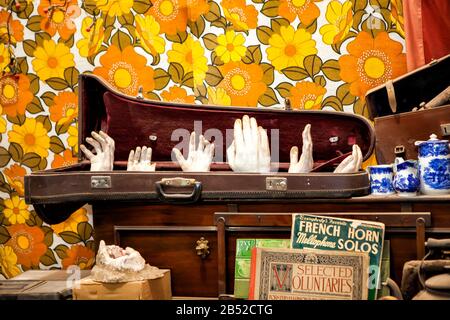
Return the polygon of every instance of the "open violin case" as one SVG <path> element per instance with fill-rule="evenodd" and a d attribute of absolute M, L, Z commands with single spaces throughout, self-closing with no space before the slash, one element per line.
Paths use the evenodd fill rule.
<path fill-rule="evenodd" d="M 337 174 L 332 171 L 351 152 L 353 143 L 360 145 L 365 161 L 374 150 L 375 136 L 371 124 L 362 116 L 341 112 L 315 111 L 300 111 L 177 104 L 127 96 L 117 91 L 100 78 L 90 74 L 81 74 L 79 84 L 79 145 L 93 132 L 102 130 L 115 140 L 115 155 L 114 170 L 109 172 L 90 172 L 90 165 L 80 152 L 80 162 L 73 166 L 34 172 L 25 177 L 25 199 L 28 204 L 33 204 L 36 211 L 43 220 L 52 224 L 64 221 L 73 212 L 88 202 L 96 205 L 122 203 L 168 204 L 172 205 L 183 204 L 193 208 L 209 202 L 236 203 L 243 201 L 252 201 L 258 204 L 308 198 L 345 198 L 368 195 L 369 191 L 369 180 L 366 171 L 350 174 Z M 267 129 L 271 147 L 273 172 L 265 174 L 253 173 L 234 173 L 225 162 L 226 149 L 233 139 L 234 121 L 244 115 L 255 117 L 259 125 Z M 172 148 L 188 137 L 194 129 L 215 143 L 216 155 L 209 173 L 183 172 L 172 159 Z M 296 174 L 288 173 L 291 146 L 302 147 L 302 130 L 308 122 L 312 125 L 313 155 L 315 163 L 313 172 L 306 174 Z M 156 172 L 127 172 L 126 167 L 129 151 L 143 145 L 153 148 L 152 162 L 156 163 Z"/>

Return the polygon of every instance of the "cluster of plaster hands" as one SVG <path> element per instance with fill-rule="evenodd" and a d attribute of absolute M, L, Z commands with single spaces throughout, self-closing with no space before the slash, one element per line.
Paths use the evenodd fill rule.
<path fill-rule="evenodd" d="M 234 139 L 227 151 L 228 164 L 234 172 L 244 172 L 269 173 L 271 168 L 271 157 L 268 136 L 266 130 L 259 126 L 255 118 L 246 115 L 241 119 L 237 119 L 234 124 Z M 184 172 L 209 172 L 214 155 L 214 145 L 201 134 L 197 140 L 194 132 L 190 134 L 189 151 L 187 158 L 184 157 L 179 149 L 175 148 L 173 150 L 178 163 Z M 85 145 L 79 147 L 91 163 L 91 171 L 109 171 L 113 170 L 115 144 L 114 140 L 101 130 L 99 133 L 92 132 L 92 137 L 87 137 L 86 142 L 93 147 L 94 152 L 90 151 Z M 311 125 L 307 124 L 304 129 L 302 135 L 303 144 L 301 153 L 299 158 L 299 149 L 296 145 L 290 149 L 290 160 L 289 173 L 307 173 L 313 171 L 313 147 L 311 135 Z M 150 147 L 143 146 L 130 151 L 127 166 L 127 171 L 155 171 L 155 164 L 151 162 L 152 151 Z M 353 173 L 360 170 L 363 158 L 360 148 L 355 143 L 351 154 L 340 163 L 334 171 L 336 173 Z"/>

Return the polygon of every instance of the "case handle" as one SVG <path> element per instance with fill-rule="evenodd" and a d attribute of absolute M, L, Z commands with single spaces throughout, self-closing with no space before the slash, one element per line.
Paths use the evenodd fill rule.
<path fill-rule="evenodd" d="M 202 183 L 194 179 L 178 178 L 165 178 L 155 183 L 156 192 L 160 201 L 168 203 L 179 204 L 185 204 L 194 203 L 198 201 L 201 195 L 202 189 Z M 182 187 L 193 186 L 193 190 L 190 194 L 178 193 L 166 193 L 164 190 L 164 186 L 168 186 L 178 188 Z"/>
<path fill-rule="evenodd" d="M 385 85 L 386 85 L 387 92 L 389 105 L 391 109 L 391 111 L 395 114 L 397 111 L 397 103 L 395 95 L 395 91 L 394 87 L 393 82 L 394 81 L 391 80 L 387 81 Z"/>

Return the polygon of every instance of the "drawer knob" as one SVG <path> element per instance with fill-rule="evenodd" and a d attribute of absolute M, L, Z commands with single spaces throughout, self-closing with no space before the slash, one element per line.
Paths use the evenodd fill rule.
<path fill-rule="evenodd" d="M 210 253 L 209 247 L 208 244 L 210 242 L 203 237 L 201 237 L 196 243 L 196 249 L 195 247 L 198 256 L 199 256 L 203 259 L 205 259 Z"/>

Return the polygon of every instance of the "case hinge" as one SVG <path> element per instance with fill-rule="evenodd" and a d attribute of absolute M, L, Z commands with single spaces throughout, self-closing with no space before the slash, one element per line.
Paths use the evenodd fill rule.
<path fill-rule="evenodd" d="M 92 176 L 91 179 L 91 188 L 96 189 L 107 189 L 111 188 L 111 177 L 109 176 Z"/>
<path fill-rule="evenodd" d="M 269 191 L 286 191 L 287 189 L 287 178 L 279 177 L 267 177 L 266 180 L 266 190 Z"/>

